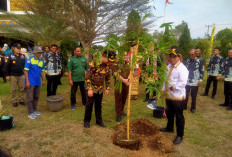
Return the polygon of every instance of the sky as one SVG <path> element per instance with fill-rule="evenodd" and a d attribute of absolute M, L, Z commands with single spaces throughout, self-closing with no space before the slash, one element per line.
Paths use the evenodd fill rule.
<path fill-rule="evenodd" d="M 167 4 L 167 7 L 166 22 L 174 22 L 173 26 L 180 24 L 183 20 L 188 23 L 188 25 L 190 29 L 191 37 L 194 39 L 200 37 L 204 37 L 207 32 L 208 28 L 207 29 L 206 25 L 211 25 L 215 24 L 216 28 L 216 33 L 221 30 L 227 28 L 232 28 L 232 0 L 171 0 L 172 4 Z M 165 0 L 154 0 L 154 3 L 155 9 L 151 10 L 155 16 L 160 17 L 155 23 L 155 26 L 151 29 L 161 31 L 160 26 L 164 21 L 164 16 Z M 211 34 L 212 30 L 212 26 L 209 29 L 209 34 Z"/>

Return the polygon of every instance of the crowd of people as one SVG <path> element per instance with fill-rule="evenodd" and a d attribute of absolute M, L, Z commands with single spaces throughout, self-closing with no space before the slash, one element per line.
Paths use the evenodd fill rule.
<path fill-rule="evenodd" d="M 92 61 L 88 62 L 87 58 L 82 54 L 81 47 L 77 46 L 73 54 L 70 58 L 67 66 L 69 83 L 71 87 L 70 106 L 74 111 L 76 107 L 76 93 L 79 85 L 82 98 L 82 104 L 85 108 L 84 123 L 84 128 L 89 128 L 93 109 L 93 104 L 95 109 L 96 124 L 102 127 L 106 127 L 102 119 L 102 107 L 103 91 L 106 97 L 110 91 L 111 76 L 114 76 L 114 86 L 120 80 L 122 84 L 121 92 L 118 88 L 114 88 L 116 119 L 119 123 L 124 115 L 125 117 L 124 107 L 129 93 L 130 77 L 130 69 L 131 53 L 125 53 L 122 63 L 117 61 L 116 53 L 112 51 L 104 51 L 100 60 L 93 59 Z M 56 95 L 58 85 L 61 84 L 60 80 L 62 76 L 62 54 L 60 48 L 55 44 L 43 48 L 40 46 L 35 46 L 33 50 L 33 56 L 27 57 L 20 44 L 17 43 L 12 46 L 13 51 L 6 55 L 0 54 L 0 72 L 4 82 L 10 81 L 11 100 L 14 107 L 18 107 L 18 104 L 27 105 L 28 113 L 28 118 L 35 119 L 41 114 L 37 109 L 40 93 L 40 86 L 45 84 L 45 80 L 47 80 L 47 97 Z M 197 48 L 189 50 L 189 58 L 183 61 L 182 54 L 175 45 L 170 49 L 170 53 L 166 59 L 167 63 L 167 74 L 168 78 L 164 84 L 161 92 L 166 99 L 166 113 L 168 121 L 166 127 L 159 130 L 165 132 L 174 132 L 174 115 L 176 118 L 177 135 L 173 143 L 178 144 L 183 140 L 185 120 L 183 114 L 183 110 L 187 109 L 189 94 L 192 98 L 190 112 L 196 113 L 196 101 L 198 90 L 202 83 L 204 77 L 205 61 L 201 56 L 200 48 Z M 232 110 L 232 48 L 228 48 L 228 56 L 225 60 L 220 55 L 220 48 L 216 47 L 207 67 L 207 83 L 205 91 L 201 96 L 208 96 L 209 88 L 213 81 L 213 86 L 212 99 L 215 99 L 217 88 L 217 83 L 220 79 L 224 81 L 224 86 L 225 102 L 219 106 L 228 106 L 227 110 Z M 24 101 L 24 93 L 26 87 L 26 92 L 27 102 Z M 17 98 L 16 93 L 17 87 L 19 91 L 19 98 Z M 145 101 L 148 101 L 149 97 L 147 93 Z M 160 64 L 156 62 L 154 67 Z M 157 59 L 157 55 L 152 59 Z M 149 64 L 149 59 L 146 63 Z M 131 50 L 133 51 L 133 46 Z"/>

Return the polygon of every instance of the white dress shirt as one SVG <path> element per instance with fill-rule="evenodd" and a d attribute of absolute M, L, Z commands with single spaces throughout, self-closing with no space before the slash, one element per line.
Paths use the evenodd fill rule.
<path fill-rule="evenodd" d="M 187 83 L 189 73 L 187 69 L 183 63 L 179 62 L 174 66 L 170 64 L 167 66 L 168 70 L 168 79 L 164 85 L 162 90 L 166 92 L 167 94 L 166 99 L 175 100 L 180 100 L 178 101 L 184 100 L 186 96 L 186 92 L 185 87 Z M 170 89 L 172 86 L 172 90 Z"/>

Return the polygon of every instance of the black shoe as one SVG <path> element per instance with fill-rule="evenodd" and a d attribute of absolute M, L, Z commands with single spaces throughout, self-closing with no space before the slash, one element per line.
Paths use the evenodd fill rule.
<path fill-rule="evenodd" d="M 224 104 L 219 104 L 219 106 L 228 107 L 230 105 Z"/>
<path fill-rule="evenodd" d="M 4 79 L 4 83 L 7 83 L 6 79 L 5 81 Z"/>
<path fill-rule="evenodd" d="M 201 96 L 208 96 L 208 94 L 204 93 L 202 94 L 199 95 Z"/>
<path fill-rule="evenodd" d="M 215 96 L 212 96 L 211 99 L 215 99 Z"/>
<path fill-rule="evenodd" d="M 176 144 L 180 144 L 183 139 L 183 137 L 177 136 L 175 140 L 174 139 L 173 144 L 178 145 Z"/>
<path fill-rule="evenodd" d="M 117 117 L 116 120 L 116 122 L 120 122 L 121 121 L 121 117 Z"/>
<path fill-rule="evenodd" d="M 89 122 L 84 122 L 84 127 L 86 128 L 90 128 L 90 126 Z"/>
<path fill-rule="evenodd" d="M 15 103 L 13 103 L 13 107 L 17 107 L 18 106 L 17 102 Z"/>
<path fill-rule="evenodd" d="M 124 116 L 126 116 L 128 115 L 124 112 L 122 112 L 123 117 Z"/>
<path fill-rule="evenodd" d="M 195 113 L 195 109 L 191 109 L 189 110 L 193 113 Z"/>
<path fill-rule="evenodd" d="M 163 128 L 159 130 L 162 132 L 169 132 L 173 133 L 174 131 L 175 130 L 170 130 L 166 128 Z"/>
<path fill-rule="evenodd" d="M 106 127 L 106 125 L 102 122 L 100 123 L 95 123 L 99 126 L 102 127 Z"/>
<path fill-rule="evenodd" d="M 20 105 L 25 106 L 26 105 L 24 101 L 23 102 L 19 102 Z"/>
<path fill-rule="evenodd" d="M 143 101 L 143 102 L 147 102 L 148 100 L 146 97 Z"/>
<path fill-rule="evenodd" d="M 229 110 L 227 111 L 232 110 L 232 106 L 228 106 L 226 110 Z"/>

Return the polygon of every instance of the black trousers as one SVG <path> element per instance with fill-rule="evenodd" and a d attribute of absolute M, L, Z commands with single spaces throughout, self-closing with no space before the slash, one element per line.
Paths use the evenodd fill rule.
<path fill-rule="evenodd" d="M 56 94 L 56 92 L 59 81 L 59 75 L 48 75 L 46 76 L 47 80 L 47 96 L 57 95 Z"/>
<path fill-rule="evenodd" d="M 190 93 L 192 98 L 191 109 L 196 109 L 196 101 L 198 89 L 198 86 L 192 86 L 186 85 L 185 89 L 186 87 L 186 99 L 184 101 L 183 105 L 183 109 L 187 109 L 188 99 L 189 99 L 189 95 Z"/>
<path fill-rule="evenodd" d="M 91 120 L 92 115 L 93 103 L 96 105 L 94 107 L 95 109 L 96 123 L 98 124 L 102 123 L 102 107 L 101 102 L 102 104 L 103 93 L 99 94 L 98 92 L 97 94 L 95 93 L 94 92 L 93 97 L 88 97 L 88 100 L 87 105 L 85 109 L 85 113 L 84 122 L 90 122 Z"/>
<path fill-rule="evenodd" d="M 183 101 L 179 101 L 171 100 L 166 99 L 166 103 L 167 107 L 166 113 L 168 121 L 166 129 L 167 128 L 169 130 L 174 130 L 174 116 L 176 116 L 176 124 L 177 132 L 177 136 L 183 137 L 184 133 L 185 117 L 184 119 L 183 110 Z"/>
<path fill-rule="evenodd" d="M 224 88 L 225 102 L 224 104 L 229 105 L 230 105 L 230 104 L 232 101 L 232 82 L 226 81 L 224 81 Z"/>
<path fill-rule="evenodd" d="M 85 85 L 85 81 L 81 81 L 79 82 L 73 82 L 73 86 L 71 88 L 71 99 L 70 97 L 71 101 L 71 105 L 75 105 L 76 103 L 76 94 L 78 87 L 79 86 L 80 86 L 80 90 L 82 98 L 82 103 L 85 107 L 87 102 L 86 94 Z"/>
<path fill-rule="evenodd" d="M 217 85 L 218 81 L 216 80 L 216 76 L 212 76 L 210 74 L 207 80 L 207 84 L 205 90 L 205 94 L 207 94 L 207 96 L 210 88 L 211 83 L 213 82 L 213 87 L 212 96 L 215 96 L 216 94 L 217 89 Z"/>

